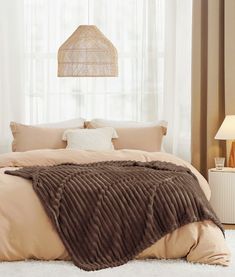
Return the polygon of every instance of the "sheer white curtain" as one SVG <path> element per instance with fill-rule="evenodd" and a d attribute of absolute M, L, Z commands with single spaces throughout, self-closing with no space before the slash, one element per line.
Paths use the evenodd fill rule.
<path fill-rule="evenodd" d="M 11 138 L 9 126 L 10 121 L 13 120 L 24 121 L 24 104 L 25 100 L 24 95 L 23 82 L 24 62 L 23 64 L 24 54 L 24 47 L 23 40 L 24 42 L 23 31 L 24 26 L 23 17 L 23 6 L 21 0 L 8 0 L 6 1 L 0 0 L 0 153 L 5 152 L 10 150 L 10 143 Z"/>
<path fill-rule="evenodd" d="M 163 97 L 163 110 L 161 117 L 168 121 L 168 133 L 165 140 L 166 148 L 168 152 L 175 154 L 189 161 L 191 161 L 191 109 L 191 58 L 192 24 L 192 0 L 165 0 L 165 16 L 164 59 L 164 74 Z"/>
<path fill-rule="evenodd" d="M 25 9 L 26 73 L 26 90 L 28 113 L 28 121 L 33 123 L 63 119 L 75 116 L 82 116 L 87 118 L 102 117 L 116 119 L 151 120 L 160 117 L 161 113 L 157 107 L 160 103 L 163 92 L 164 48 L 164 23 L 165 13 L 164 0 L 155 1 L 131 0 L 127 1 L 111 0 L 69 0 L 25 0 Z M 119 56 L 119 78 L 56 78 L 57 68 L 56 56 L 59 45 L 81 24 L 96 24 L 117 47 Z"/>
<path fill-rule="evenodd" d="M 24 94 L 21 98 L 25 100 L 25 123 L 36 123 L 57 121 L 79 116 L 89 119 L 94 118 L 104 118 L 122 120 L 139 120 L 144 121 L 166 119 L 169 123 L 169 130 L 165 145 L 166 150 L 190 160 L 190 84 L 191 74 L 190 70 L 191 62 L 191 0 L 100 0 L 23 0 L 22 5 L 24 15 L 22 36 L 24 40 Z M 117 47 L 119 56 L 119 78 L 57 78 L 57 62 L 56 57 L 59 46 L 79 25 L 88 23 L 97 25 L 101 30 Z"/>

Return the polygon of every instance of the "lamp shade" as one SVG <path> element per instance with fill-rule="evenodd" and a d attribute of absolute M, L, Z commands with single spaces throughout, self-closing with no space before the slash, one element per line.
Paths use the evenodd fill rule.
<path fill-rule="evenodd" d="M 75 31 L 61 46 L 58 51 L 58 77 L 111 77 L 118 76 L 118 57 L 116 48 L 114 46 L 96 26 L 92 25 L 80 25 Z"/>
<path fill-rule="evenodd" d="M 235 138 L 235 115 L 229 115 L 227 116 L 226 116 L 216 135 L 215 138 L 215 139 L 222 140 L 234 140 Z"/>

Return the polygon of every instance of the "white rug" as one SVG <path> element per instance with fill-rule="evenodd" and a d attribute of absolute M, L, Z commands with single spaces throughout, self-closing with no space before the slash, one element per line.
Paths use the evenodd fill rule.
<path fill-rule="evenodd" d="M 232 254 L 232 261 L 229 267 L 214 266 L 195 264 L 191 264 L 181 260 L 158 260 L 138 261 L 134 261 L 120 267 L 93 272 L 86 272 L 79 269 L 69 262 L 45 262 L 35 261 L 13 262 L 4 262 L 0 263 L 0 276 L 3 277 L 159 277 L 208 277 L 235 277 L 235 230 L 226 230 L 226 239 Z"/>

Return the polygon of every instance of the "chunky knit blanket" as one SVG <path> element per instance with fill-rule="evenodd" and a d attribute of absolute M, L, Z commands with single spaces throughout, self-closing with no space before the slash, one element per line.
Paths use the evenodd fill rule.
<path fill-rule="evenodd" d="M 94 270 L 121 265 L 127 262 L 168 233 L 188 223 L 205 220 L 211 220 L 222 229 L 221 225 L 200 187 L 196 178 L 189 169 L 169 163 L 157 161 L 151 162 L 119 161 L 112 161 L 87 164 L 65 164 L 43 167 L 28 167 L 13 171 L 9 171 L 5 173 L 32 179 L 33 187 L 68 251 L 75 265 L 85 270 Z"/>

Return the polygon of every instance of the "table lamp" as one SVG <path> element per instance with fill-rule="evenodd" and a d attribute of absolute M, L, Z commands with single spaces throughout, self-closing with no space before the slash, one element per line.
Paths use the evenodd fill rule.
<path fill-rule="evenodd" d="M 229 163 L 229 167 L 235 167 L 235 115 L 230 115 L 226 116 L 215 137 L 215 139 L 222 140 L 232 140 L 231 151 L 230 150 Z"/>

